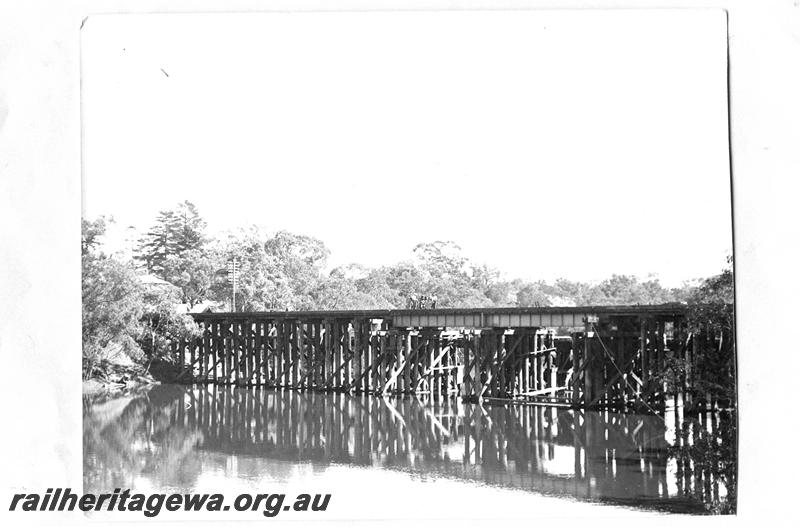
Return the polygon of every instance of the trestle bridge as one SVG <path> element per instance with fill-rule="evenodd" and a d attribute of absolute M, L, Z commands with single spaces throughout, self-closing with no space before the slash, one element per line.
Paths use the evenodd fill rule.
<path fill-rule="evenodd" d="M 613 306 L 461 309 L 204 313 L 192 315 L 203 331 L 196 340 L 175 343 L 179 382 L 269 386 L 274 388 L 392 395 L 413 394 L 424 399 L 436 400 L 457 395 L 470 402 L 507 402 L 590 408 L 628 406 L 638 404 L 662 404 L 670 393 L 661 375 L 666 360 L 681 359 L 690 365 L 696 362 L 701 340 L 715 337 L 690 333 L 684 304 L 650 306 Z M 695 381 L 690 368 L 678 378 L 679 389 L 689 388 Z"/>

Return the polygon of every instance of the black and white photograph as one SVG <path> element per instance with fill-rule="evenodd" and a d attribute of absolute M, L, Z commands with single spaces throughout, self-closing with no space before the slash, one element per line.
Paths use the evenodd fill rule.
<path fill-rule="evenodd" d="M 44 18 L 41 30 L 72 37 L 41 48 L 41 58 L 27 65 L 11 43 L 23 30 L 0 40 L 0 155 L 14 181 L 1 201 L 22 211 L 6 224 L 11 250 L 4 250 L 6 314 L 0 341 L 11 381 L 8 420 L 17 426 L 4 495 L 11 524 L 70 516 L 70 524 L 161 521 L 434 524 L 628 523 L 714 516 L 753 518 L 755 487 L 779 454 L 743 464 L 775 448 L 752 434 L 776 429 L 778 421 L 758 408 L 791 412 L 790 394 L 755 407 L 769 385 L 791 386 L 795 360 L 782 358 L 792 346 L 780 303 L 762 304 L 775 291 L 759 266 L 773 265 L 757 245 L 786 246 L 780 231 L 758 231 L 792 205 L 775 176 L 784 166 L 763 156 L 792 151 L 789 139 L 756 140 L 800 76 L 774 62 L 756 60 L 756 33 L 777 49 L 800 42 L 800 9 L 786 1 L 785 41 L 767 17 L 736 26 L 736 7 L 711 5 L 647 6 L 421 6 L 229 9 L 211 1 L 209 9 L 102 9 L 68 9 L 76 16 Z M 14 99 L 27 97 L 8 73 L 60 69 L 69 105 L 29 103 L 61 117 L 53 132 L 22 118 Z M 22 177 L 20 157 L 2 145 L 9 130 L 28 135 L 45 176 Z M 59 175 L 47 151 L 69 159 L 69 174 Z M 758 155 L 768 169 L 754 192 Z M 741 112 L 751 97 L 770 110 Z M 777 91 L 773 102 L 763 96 L 767 83 Z M 773 67 L 787 82 L 768 82 Z M 32 206 L 33 194 L 54 205 Z M 796 259 L 773 258 L 787 270 Z"/>
<path fill-rule="evenodd" d="M 512 517 L 531 507 L 562 513 L 736 513 L 736 392 L 730 178 L 727 125 L 725 16 L 721 10 L 642 12 L 348 13 L 89 17 L 82 30 L 83 186 L 82 266 L 85 490 L 179 490 L 358 486 L 370 499 L 357 513 L 372 518 L 398 496 L 414 496 L 419 509 L 398 511 L 406 517 L 453 514 L 438 504 L 443 489 L 505 508 Z M 336 502 L 333 492 L 310 496 L 309 515 Z M 269 517 L 284 512 L 280 500 L 268 498 L 254 507 Z"/>

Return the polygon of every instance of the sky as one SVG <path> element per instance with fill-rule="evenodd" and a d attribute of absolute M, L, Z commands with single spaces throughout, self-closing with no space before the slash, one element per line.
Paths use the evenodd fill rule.
<path fill-rule="evenodd" d="M 127 225 L 145 231 L 159 212 L 187 199 L 195 204 L 213 232 L 255 224 L 271 232 L 284 229 L 321 238 L 331 251 L 330 264 L 388 265 L 409 257 L 417 242 L 454 240 L 472 260 L 499 268 L 506 278 L 599 280 L 614 274 L 656 275 L 667 286 L 720 272 L 732 250 L 727 114 L 725 13 L 720 10 L 577 10 L 559 11 L 367 12 L 90 16 L 81 32 L 83 216 L 113 215 L 117 225 L 108 238 L 109 246 L 121 246 Z"/>

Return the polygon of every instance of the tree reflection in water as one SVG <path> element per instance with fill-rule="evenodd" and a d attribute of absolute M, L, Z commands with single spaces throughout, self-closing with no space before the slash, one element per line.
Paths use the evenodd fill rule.
<path fill-rule="evenodd" d="M 701 413 L 697 419 L 677 423 L 674 443 L 670 450 L 670 455 L 676 460 L 676 479 L 678 488 L 681 493 L 703 503 L 708 512 L 716 514 L 736 514 L 737 458 L 737 425 L 735 412 L 728 411 Z"/>
<path fill-rule="evenodd" d="M 84 401 L 84 481 L 86 491 L 105 491 L 116 488 L 136 488 L 137 479 L 144 478 L 155 488 L 192 490 L 202 472 L 214 469 L 203 453 L 221 454 L 235 458 L 238 473 L 257 478 L 268 462 L 311 463 L 317 471 L 331 464 L 350 464 L 461 479 L 562 497 L 677 512 L 735 512 L 735 418 L 708 414 L 699 420 L 684 419 L 677 411 L 665 420 L 657 416 L 525 406 L 467 406 L 454 399 L 431 406 L 415 398 L 400 399 L 207 385 L 191 387 L 160 385 L 140 395 L 106 401 Z"/>

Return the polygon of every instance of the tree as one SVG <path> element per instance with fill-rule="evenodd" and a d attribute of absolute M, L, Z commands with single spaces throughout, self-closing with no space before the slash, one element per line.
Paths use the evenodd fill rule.
<path fill-rule="evenodd" d="M 179 257 L 186 252 L 196 250 L 202 250 L 205 243 L 205 233 L 206 223 L 200 216 L 195 206 L 189 200 L 178 204 L 175 209 L 159 212 L 155 222 L 139 242 L 135 259 L 141 262 L 149 272 L 166 279 L 166 262 L 171 257 Z"/>
<path fill-rule="evenodd" d="M 232 297 L 232 287 L 227 280 L 226 270 L 227 262 L 236 257 L 239 263 L 237 298 L 237 309 L 246 310 L 268 310 L 277 309 L 277 305 L 288 299 L 290 292 L 268 277 L 275 271 L 275 266 L 264 249 L 266 235 L 255 226 L 248 229 L 239 229 L 229 233 L 224 240 L 218 240 L 212 250 L 217 254 L 220 262 L 223 266 L 218 272 L 211 286 L 213 299 L 230 304 Z"/>
<path fill-rule="evenodd" d="M 314 309 L 331 310 L 360 309 L 377 309 L 389 307 L 382 298 L 373 296 L 359 289 L 359 281 L 352 273 L 354 269 L 358 270 L 361 266 L 344 266 L 335 269 L 327 276 L 320 280 L 312 295 Z"/>
<path fill-rule="evenodd" d="M 654 386 L 664 383 L 673 390 L 682 385 L 687 374 L 691 374 L 694 379 L 691 393 L 695 402 L 707 402 L 720 401 L 725 406 L 735 408 L 736 402 L 736 380 L 735 323 L 733 315 L 733 282 L 732 261 L 729 257 L 728 262 L 729 267 L 717 275 L 703 280 L 690 295 L 687 316 L 688 328 L 691 333 L 692 360 L 676 357 L 667 357 L 660 371 L 656 373 Z"/>
<path fill-rule="evenodd" d="M 419 271 L 419 282 L 417 286 L 420 294 L 437 298 L 437 307 L 482 307 L 489 306 L 492 302 L 486 297 L 485 291 L 478 288 L 486 286 L 489 282 L 483 274 L 485 270 L 477 267 L 463 255 L 459 246 L 451 241 L 438 241 L 430 243 L 422 243 L 417 245 L 413 252 L 415 259 L 413 264 Z"/>
<path fill-rule="evenodd" d="M 734 287 L 733 258 L 729 255 L 726 259 L 727 267 L 719 274 L 704 280 L 692 293 L 689 298 L 689 303 L 693 308 L 693 313 L 696 323 L 710 323 L 714 329 L 732 331 L 734 326 L 733 312 L 730 308 L 734 301 Z"/>
<path fill-rule="evenodd" d="M 146 270 L 159 276 L 163 277 L 164 265 L 168 257 L 175 254 L 176 250 L 175 242 L 171 234 L 174 224 L 174 216 L 172 211 L 161 211 L 158 216 L 155 223 L 147 232 L 139 242 L 136 252 L 135 259 L 142 262 Z"/>
<path fill-rule="evenodd" d="M 134 358 L 138 350 L 133 336 L 138 333 L 140 319 L 144 311 L 142 299 L 142 287 L 133 268 L 116 260 L 94 253 L 91 250 L 82 256 L 82 320 L 83 364 L 84 378 L 88 378 L 98 364 L 121 353 L 126 353 Z"/>
<path fill-rule="evenodd" d="M 427 278 L 423 272 L 411 262 L 400 262 L 395 265 L 383 268 L 383 277 L 387 285 L 397 296 L 398 307 L 405 307 L 407 300 L 411 297 L 418 297 L 426 292 L 427 282 Z"/>
<path fill-rule="evenodd" d="M 180 301 L 191 308 L 197 304 L 212 297 L 213 288 L 219 282 L 221 272 L 225 270 L 226 265 L 218 253 L 196 249 L 189 249 L 178 255 L 167 258 L 163 264 L 164 268 L 163 274 L 165 280 L 180 288 L 181 295 Z"/>
<path fill-rule="evenodd" d="M 486 264 L 478 265 L 468 263 L 470 270 L 470 281 L 472 289 L 480 293 L 487 298 L 492 306 L 501 307 L 509 307 L 515 305 L 518 287 L 520 281 L 514 282 L 502 280 L 498 270 Z"/>
<path fill-rule="evenodd" d="M 735 403 L 736 393 L 736 363 L 735 340 L 733 260 L 729 255 L 727 259 L 727 267 L 718 275 L 705 279 L 691 296 L 689 302 L 688 322 L 694 338 L 698 341 L 699 357 L 695 366 L 698 378 L 703 380 L 698 388 L 713 397 L 726 399 Z"/>
<path fill-rule="evenodd" d="M 280 231 L 265 241 L 264 248 L 275 270 L 276 274 L 290 289 L 294 298 L 295 309 L 313 309 L 312 291 L 319 283 L 322 271 L 329 255 L 329 251 L 321 240 L 309 236 L 292 234 L 286 231 Z"/>
<path fill-rule="evenodd" d="M 699 436 L 689 441 L 692 436 L 692 427 L 697 428 L 697 424 L 687 420 L 680 432 L 683 437 L 680 447 L 674 447 L 671 453 L 681 461 L 691 461 L 691 465 L 696 472 L 709 474 L 726 486 L 726 492 L 724 498 L 714 495 L 707 507 L 711 513 L 720 514 L 735 513 L 737 504 L 737 445 L 736 364 L 734 304 L 734 287 L 733 258 L 729 255 L 726 259 L 726 266 L 721 273 L 703 280 L 697 285 L 687 284 L 684 288 L 688 293 L 688 317 L 689 328 L 697 341 L 694 371 L 696 378 L 694 392 L 702 400 L 707 397 L 728 402 L 728 411 L 719 412 L 717 425 L 709 431 L 701 427 Z M 686 361 L 673 368 L 683 375 L 693 367 Z"/>
<path fill-rule="evenodd" d="M 673 290 L 667 289 L 663 287 L 657 277 L 650 275 L 647 280 L 641 284 L 639 304 L 661 304 L 679 301 Z"/>
<path fill-rule="evenodd" d="M 221 263 L 236 257 L 240 264 L 237 294 L 237 310 L 255 310 L 314 309 L 314 292 L 322 277 L 322 270 L 329 251 L 320 240 L 306 236 L 296 235 L 283 231 L 270 236 L 255 226 L 248 229 L 242 229 L 229 233 L 227 239 L 218 243 L 214 248 Z M 231 297 L 231 287 L 223 280 L 212 285 L 213 296 L 218 300 L 229 301 Z"/>
<path fill-rule="evenodd" d="M 668 290 L 662 287 L 657 277 L 650 275 L 647 281 L 641 282 L 638 277 L 631 275 L 614 275 L 610 278 L 603 281 L 596 288 L 597 292 L 596 297 L 600 303 L 612 305 L 659 304 L 674 301 L 674 295 Z"/>
<path fill-rule="evenodd" d="M 569 299 L 576 305 L 598 305 L 602 302 L 603 294 L 590 284 L 581 282 L 573 282 L 563 278 L 558 278 L 555 283 L 551 294 L 565 299 Z"/>
<path fill-rule="evenodd" d="M 550 296 L 544 292 L 543 287 L 544 286 L 543 282 L 527 283 L 517 291 L 516 298 L 517 306 L 522 307 L 536 307 L 551 306 Z"/>
<path fill-rule="evenodd" d="M 195 205 L 187 200 L 178 205 L 176 209 L 172 212 L 173 217 L 172 219 L 174 243 L 177 255 L 179 256 L 188 251 L 198 251 L 202 249 L 206 241 L 205 232 L 207 225 L 200 215 Z"/>
<path fill-rule="evenodd" d="M 467 258 L 461 253 L 461 249 L 458 245 L 451 241 L 437 241 L 430 243 L 420 243 L 414 248 L 413 253 L 419 265 L 433 277 L 439 280 L 459 280 L 467 276 Z"/>
<path fill-rule="evenodd" d="M 378 309 L 393 309 L 405 307 L 406 299 L 396 290 L 391 287 L 388 280 L 389 276 L 386 266 L 368 270 L 365 276 L 355 279 L 356 286 L 359 292 L 360 292 L 370 299 L 371 304 Z"/>
<path fill-rule="evenodd" d="M 511 307 L 516 305 L 517 295 L 517 290 L 515 286 L 512 282 L 502 281 L 498 281 L 490 284 L 484 291 L 484 294 L 489 300 L 493 306 L 500 307 Z"/>
<path fill-rule="evenodd" d="M 96 219 L 91 221 L 82 218 L 82 226 L 81 245 L 82 255 L 85 256 L 91 253 L 98 253 L 100 244 L 100 240 L 106 233 L 108 224 L 113 222 L 113 218 L 108 218 L 101 216 Z"/>

